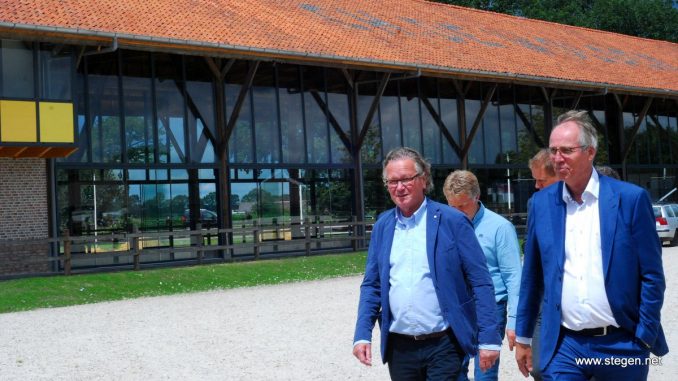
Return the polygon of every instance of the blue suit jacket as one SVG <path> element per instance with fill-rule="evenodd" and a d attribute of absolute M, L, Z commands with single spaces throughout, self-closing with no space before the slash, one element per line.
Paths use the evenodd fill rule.
<path fill-rule="evenodd" d="M 466 216 L 446 205 L 427 200 L 426 241 L 428 262 L 440 307 L 445 319 L 450 326 L 463 350 L 471 355 L 476 353 L 478 341 L 483 344 L 501 344 L 501 339 L 497 330 L 493 284 L 486 265 L 485 257 L 476 239 L 472 225 Z M 354 340 L 371 340 L 373 327 L 377 318 L 380 322 L 381 334 L 381 348 L 382 358 L 385 363 L 388 334 L 392 319 L 389 302 L 389 282 L 390 266 L 389 261 L 396 220 L 395 208 L 382 213 L 373 228 L 364 277 L 362 284 Z"/>
<path fill-rule="evenodd" d="M 661 255 L 661 245 L 657 235 L 651 202 L 645 190 L 632 184 L 616 180 L 606 176 L 600 176 L 599 208 L 602 257 L 606 292 L 614 318 L 620 326 L 651 346 L 651 352 L 661 357 L 669 351 L 660 322 L 660 315 L 665 287 Z M 540 340 L 540 364 L 534 364 L 543 370 L 552 358 L 556 348 L 561 321 L 560 303 L 562 299 L 566 206 L 562 196 L 564 182 L 560 181 L 533 195 L 528 220 L 528 230 L 517 318 L 516 335 L 522 337 L 532 337 L 536 319 L 543 296 L 541 335 Z"/>

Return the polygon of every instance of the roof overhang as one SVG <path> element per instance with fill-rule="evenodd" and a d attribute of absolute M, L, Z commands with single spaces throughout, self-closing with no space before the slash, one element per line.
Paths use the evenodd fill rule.
<path fill-rule="evenodd" d="M 349 69 L 400 72 L 418 72 L 422 75 L 434 77 L 451 77 L 467 80 L 488 81 L 567 89 L 573 90 L 648 96 L 678 100 L 678 91 L 658 88 L 639 87 L 599 82 L 581 81 L 543 76 L 503 72 L 497 72 L 401 62 L 324 54 L 303 53 L 295 51 L 263 48 L 150 36 L 106 32 L 91 30 L 0 22 L 0 38 L 17 39 L 99 47 L 116 45 L 120 48 L 158 52 L 177 53 L 216 57 L 309 64 Z"/>

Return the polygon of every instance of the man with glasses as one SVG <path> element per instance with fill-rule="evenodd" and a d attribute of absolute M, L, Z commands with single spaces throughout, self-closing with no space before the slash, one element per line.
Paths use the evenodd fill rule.
<path fill-rule="evenodd" d="M 526 377 L 533 366 L 539 366 L 545 380 L 590 380 L 593 376 L 597 381 L 647 380 L 650 353 L 661 356 L 669 352 L 660 321 L 665 285 L 659 240 L 656 234 L 653 210 L 646 191 L 634 185 L 600 175 L 592 168 L 597 146 L 597 133 L 585 111 L 570 111 L 560 116 L 550 136 L 549 152 L 561 182 L 534 194 L 529 216 L 516 329 L 516 359 L 520 370 Z M 542 322 L 540 341 L 540 364 L 532 364 L 530 342 L 540 304 L 542 304 Z"/>
<path fill-rule="evenodd" d="M 477 177 L 469 171 L 463 170 L 458 170 L 449 174 L 444 183 L 443 190 L 448 204 L 466 215 L 472 222 L 475 234 L 485 255 L 489 271 L 493 281 L 496 306 L 495 313 L 498 323 L 497 327 L 498 333 L 503 339 L 505 331 L 508 339 L 509 348 L 512 352 L 515 341 L 515 321 L 521 274 L 521 267 L 520 250 L 516 230 L 512 223 L 498 214 L 486 208 L 480 200 L 480 187 Z M 499 360 L 489 369 L 482 372 L 480 366 L 481 359 L 476 355 L 475 360 L 474 381 L 498 381 Z M 468 357 L 463 363 L 460 381 L 468 380 Z"/>
<path fill-rule="evenodd" d="M 486 265 L 484 254 L 475 237 L 471 223 L 464 215 L 446 205 L 427 199 L 426 194 L 433 188 L 430 166 L 417 151 L 407 148 L 397 148 L 388 153 L 383 163 L 383 179 L 390 196 L 396 207 L 381 214 L 373 227 L 364 278 L 361 287 L 354 341 L 353 354 L 363 364 L 372 365 L 371 335 L 375 323 L 378 319 L 380 324 L 382 360 L 388 364 L 390 376 L 394 380 L 456 380 L 465 354 L 475 355 L 479 351 L 481 369 L 486 370 L 493 365 L 499 354 L 501 342 L 496 326 L 493 284 Z"/>

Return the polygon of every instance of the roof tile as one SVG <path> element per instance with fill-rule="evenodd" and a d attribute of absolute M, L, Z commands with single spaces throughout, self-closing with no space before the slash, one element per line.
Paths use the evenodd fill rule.
<path fill-rule="evenodd" d="M 311 57 L 315 59 L 367 62 L 404 68 L 420 68 L 445 72 L 473 72 L 506 77 L 537 77 L 549 80 L 636 88 L 674 93 L 678 92 L 678 44 L 646 39 L 418 0 L 162 0 L 100 0 L 94 1 L 60 0 L 23 0 L 19 2 L 4 2 L 0 9 L 0 29 L 8 29 L 13 22 L 24 27 L 51 27 L 84 35 L 111 34 L 149 44 L 165 40 L 195 46 L 209 44 L 226 48 L 240 47 L 244 52 L 251 48 L 284 56 Z"/>

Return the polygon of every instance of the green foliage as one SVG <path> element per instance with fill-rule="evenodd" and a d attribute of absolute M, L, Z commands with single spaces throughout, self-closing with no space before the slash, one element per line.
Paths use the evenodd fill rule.
<path fill-rule="evenodd" d="M 84 304 L 144 297 L 196 292 L 321 279 L 361 274 L 364 269 L 366 257 L 366 252 L 344 254 L 291 258 L 275 260 L 161 269 L 141 271 L 130 271 L 110 273 L 18 279 L 1 282 L 0 293 L 0 313 Z"/>
<path fill-rule="evenodd" d="M 438 0 L 438 2 L 509 14 L 571 25 L 591 28 L 641 37 L 678 42 L 678 9 L 674 8 L 672 0 Z"/>

